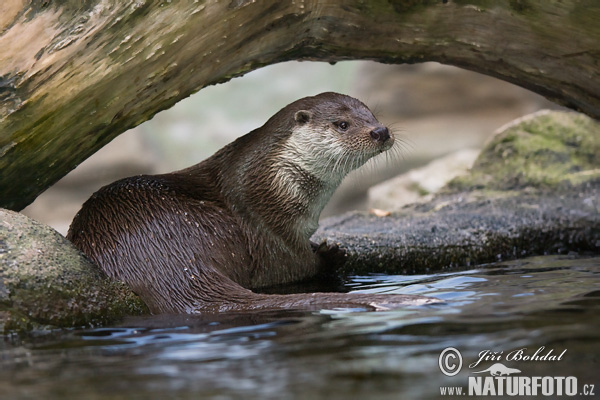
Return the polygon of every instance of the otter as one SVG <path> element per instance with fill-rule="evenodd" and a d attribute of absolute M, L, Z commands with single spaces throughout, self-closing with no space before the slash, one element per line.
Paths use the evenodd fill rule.
<path fill-rule="evenodd" d="M 147 305 L 152 313 L 197 313 L 215 311 L 289 308 L 352 307 L 387 308 L 398 305 L 427 303 L 435 300 L 419 296 L 324 293 L 275 295 L 256 293 L 256 289 L 306 280 L 317 275 L 325 266 L 323 254 L 328 250 L 327 245 L 315 246 L 309 239 L 317 228 L 319 215 L 334 191 L 348 173 L 374 156 L 391 148 L 395 139 L 363 103 L 349 96 L 329 92 L 298 100 L 281 109 L 261 127 L 239 138 L 200 163 L 176 172 L 159 175 L 142 175 L 123 179 L 103 187 L 84 203 L 71 224 L 67 238 L 110 277 L 125 282 Z"/>

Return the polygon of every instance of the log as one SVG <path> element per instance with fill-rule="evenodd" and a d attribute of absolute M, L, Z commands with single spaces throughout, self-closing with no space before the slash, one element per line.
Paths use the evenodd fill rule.
<path fill-rule="evenodd" d="M 600 4 L 592 1 L 568 0 L 550 2 L 537 0 L 473 1 L 394 0 L 266 1 L 236 0 L 226 1 L 120 1 L 98 0 L 77 1 L 25 0 L 3 0 L 0 7 L 0 207 L 21 210 L 45 189 L 119 134 L 149 119 L 155 114 L 206 86 L 226 81 L 262 66 L 288 60 L 315 60 L 333 62 L 352 59 L 369 59 L 387 63 L 410 63 L 433 61 L 454 65 L 500 78 L 537 92 L 550 99 L 596 118 L 600 118 Z"/>

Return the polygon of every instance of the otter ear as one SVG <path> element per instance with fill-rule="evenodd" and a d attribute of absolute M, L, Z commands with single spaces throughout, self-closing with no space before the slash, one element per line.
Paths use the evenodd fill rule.
<path fill-rule="evenodd" d="M 310 121 L 310 120 L 312 116 L 310 112 L 305 110 L 301 110 L 296 112 L 294 117 L 296 122 L 300 124 L 304 124 Z"/>

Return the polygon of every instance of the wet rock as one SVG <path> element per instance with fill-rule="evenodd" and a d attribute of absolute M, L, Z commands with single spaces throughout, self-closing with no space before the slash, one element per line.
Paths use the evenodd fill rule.
<path fill-rule="evenodd" d="M 9 210 L 0 209 L 0 333 L 23 332 L 34 330 L 44 330 L 61 327 L 91 326 L 111 322 L 125 315 L 138 314 L 146 312 L 146 306 L 123 284 L 106 279 L 102 272 L 90 262 L 66 239 L 54 230 L 23 215 Z"/>
<path fill-rule="evenodd" d="M 600 124 L 584 115 L 570 112 L 544 111 L 520 119 L 500 130 L 482 151 L 469 174 L 455 178 L 429 202 L 409 205 L 388 216 L 380 217 L 364 213 L 351 213 L 323 220 L 313 240 L 335 242 L 346 252 L 342 272 L 347 274 L 375 272 L 396 273 L 423 273 L 451 267 L 467 266 L 500 260 L 542 254 L 585 253 L 600 253 L 600 157 Z"/>

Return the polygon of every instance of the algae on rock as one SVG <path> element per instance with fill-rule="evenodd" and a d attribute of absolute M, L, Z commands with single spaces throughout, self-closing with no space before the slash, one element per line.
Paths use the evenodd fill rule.
<path fill-rule="evenodd" d="M 450 182 L 446 192 L 453 192 L 478 189 L 507 191 L 524 189 L 559 190 L 563 188 L 574 187 L 587 181 L 600 178 L 600 123 L 580 113 L 542 110 L 536 113 L 520 118 L 501 128 L 482 151 L 473 166 L 470 174 L 459 177 Z"/>
<path fill-rule="evenodd" d="M 110 322 L 126 315 L 144 313 L 147 309 L 141 300 L 122 283 L 110 280 L 94 265 L 88 260 L 66 239 L 53 229 L 16 212 L 0 209 L 0 332 L 5 333 L 64 327 L 91 326 Z"/>

